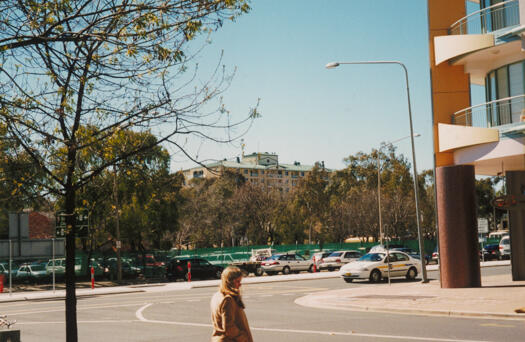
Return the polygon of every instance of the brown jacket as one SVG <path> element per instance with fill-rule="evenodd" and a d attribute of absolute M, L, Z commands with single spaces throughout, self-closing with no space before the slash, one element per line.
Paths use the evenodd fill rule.
<path fill-rule="evenodd" d="M 224 295 L 220 292 L 215 293 L 211 300 L 212 321 L 214 329 L 211 340 L 213 342 L 253 342 L 253 340 L 245 313 L 243 308 L 237 304 L 236 300 L 230 295 Z"/>

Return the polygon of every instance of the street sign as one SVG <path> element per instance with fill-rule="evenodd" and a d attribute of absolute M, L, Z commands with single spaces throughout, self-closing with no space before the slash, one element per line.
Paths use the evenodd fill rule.
<path fill-rule="evenodd" d="M 84 208 L 80 208 L 75 211 L 76 221 L 76 237 L 87 237 L 89 230 L 89 214 L 88 210 Z M 65 237 L 67 233 L 66 216 L 68 215 L 63 211 L 58 211 L 55 216 L 56 220 L 55 231 L 55 237 Z"/>
<path fill-rule="evenodd" d="M 489 232 L 489 228 L 488 219 L 484 218 L 478 218 L 478 233 L 487 233 Z"/>

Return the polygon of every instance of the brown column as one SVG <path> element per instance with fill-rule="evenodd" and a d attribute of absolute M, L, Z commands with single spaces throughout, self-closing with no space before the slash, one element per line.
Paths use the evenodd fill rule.
<path fill-rule="evenodd" d="M 437 167 L 436 172 L 437 206 L 438 210 L 440 263 L 441 287 L 446 288 L 481 287 L 478 240 L 477 235 L 477 224 L 474 167 L 470 165 L 459 165 L 455 166 Z"/>
<path fill-rule="evenodd" d="M 508 211 L 509 215 L 510 232 L 511 254 L 512 277 L 514 281 L 518 281 L 525 280 L 525 209 L 517 207 Z M 520 196 L 525 195 L 525 171 L 507 171 L 505 175 L 506 176 L 507 194 L 511 195 Z"/>

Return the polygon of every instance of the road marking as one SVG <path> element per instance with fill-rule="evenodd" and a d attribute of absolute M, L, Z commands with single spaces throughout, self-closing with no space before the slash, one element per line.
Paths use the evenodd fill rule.
<path fill-rule="evenodd" d="M 309 330 L 289 329 L 265 328 L 251 327 L 251 331 L 261 331 L 285 333 L 310 334 L 336 336 L 352 336 L 370 338 L 384 338 L 400 340 L 432 341 L 437 342 L 491 342 L 487 340 L 463 340 L 457 339 L 435 338 L 426 337 L 406 336 L 387 335 L 359 333 L 353 331 L 347 332 L 327 331 Z M 144 310 L 150 307 L 154 303 L 150 303 L 145 305 L 136 311 L 136 317 L 141 321 L 147 323 L 151 323 L 171 325 L 190 326 L 212 328 L 212 324 L 196 323 L 186 322 L 168 321 L 150 320 L 145 318 L 143 314 Z"/>
<path fill-rule="evenodd" d="M 95 324 L 108 323 L 131 323 L 140 322 L 137 320 L 95 320 L 91 321 L 77 321 L 77 323 L 82 324 L 97 323 Z M 34 322 L 18 322 L 17 321 L 16 326 L 23 325 L 36 325 L 57 324 L 65 324 L 65 321 L 36 321 Z"/>

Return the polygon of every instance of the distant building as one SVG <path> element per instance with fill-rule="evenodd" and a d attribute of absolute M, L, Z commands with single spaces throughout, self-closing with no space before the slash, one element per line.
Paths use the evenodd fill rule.
<path fill-rule="evenodd" d="M 195 178 L 212 178 L 220 176 L 223 172 L 227 170 L 240 173 L 248 182 L 270 188 L 277 189 L 282 192 L 289 192 L 293 187 L 297 186 L 299 180 L 311 172 L 314 166 L 308 165 L 302 165 L 298 161 L 291 164 L 285 164 L 279 163 L 278 155 L 273 153 L 253 153 L 239 158 L 235 161 L 224 160 L 209 164 L 204 167 L 200 166 L 189 169 L 183 171 L 186 183 Z M 324 168 L 324 162 L 320 162 L 320 167 Z"/>
<path fill-rule="evenodd" d="M 54 218 L 52 214 L 39 212 L 29 212 L 29 239 L 50 239 L 54 237 Z"/>

